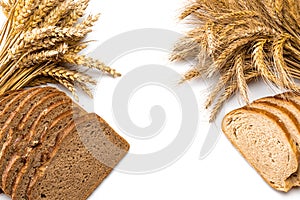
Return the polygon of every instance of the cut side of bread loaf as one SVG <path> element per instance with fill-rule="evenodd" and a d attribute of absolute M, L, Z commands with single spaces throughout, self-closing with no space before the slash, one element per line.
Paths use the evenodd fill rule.
<path fill-rule="evenodd" d="M 112 129 L 108 125 L 105 121 L 94 114 L 88 114 L 72 123 L 68 128 L 61 132 L 56 145 L 50 155 L 50 159 L 41 166 L 37 171 L 37 173 L 31 181 L 27 194 L 28 194 L 28 199 L 36 200 L 43 199 L 72 199 L 85 200 L 94 190 L 108 175 L 114 166 L 119 162 L 129 149 L 129 144 Z M 94 143 L 96 141 L 102 141 L 102 143 L 98 143 L 98 146 L 91 146 L 96 154 L 101 154 L 101 160 L 96 159 L 97 155 L 91 154 L 86 145 Z M 106 162 L 110 163 L 108 166 Z"/>
<path fill-rule="evenodd" d="M 300 153 L 300 145 L 299 147 L 300 141 L 300 128 L 297 124 L 298 122 L 297 120 L 289 110 L 281 106 L 279 106 L 273 103 L 265 101 L 257 101 L 253 103 L 248 106 L 252 108 L 257 108 L 271 113 L 275 116 L 284 124 L 285 124 L 287 129 L 291 136 L 293 142 L 297 147 L 297 148 Z"/>
<path fill-rule="evenodd" d="M 41 136 L 44 131 L 47 131 L 53 119 L 62 114 L 63 112 L 72 110 L 72 106 L 71 101 L 66 99 L 58 102 L 52 105 L 43 111 L 32 125 L 28 133 L 28 137 L 25 137 L 21 143 L 17 146 L 18 151 L 13 154 L 11 160 L 12 164 L 9 164 L 11 168 L 6 170 L 8 178 L 10 177 L 14 177 L 15 173 L 17 173 L 15 180 L 11 180 L 15 188 L 21 180 L 24 179 L 23 168 L 25 166 L 35 147 L 41 145 Z M 3 190 L 8 194 L 11 194 L 12 190 L 11 183 L 2 189 L 8 188 L 8 191 Z M 5 177 L 6 173 L 2 176 Z"/>
<path fill-rule="evenodd" d="M 34 88 L 10 92 L 0 95 L 0 187 L 6 195 L 11 196 L 13 200 L 31 200 L 42 199 L 55 200 L 59 199 L 78 200 L 84 200 L 88 198 L 95 189 L 109 174 L 112 170 L 127 153 L 130 145 L 121 137 L 101 118 L 95 114 L 86 112 L 69 98 L 66 94 L 52 87 L 45 87 L 43 88 Z"/>
<path fill-rule="evenodd" d="M 19 159 L 18 168 L 18 173 L 16 177 L 15 181 L 11 182 L 8 186 L 12 186 L 12 199 L 21 199 L 26 198 L 26 193 L 31 179 L 36 168 L 40 166 L 42 160 L 46 158 L 43 156 L 43 152 L 52 148 L 51 144 L 57 134 L 56 132 L 62 129 L 57 129 L 56 124 L 51 125 L 45 129 L 40 129 L 40 134 L 37 127 L 38 127 L 42 127 L 46 125 L 41 121 L 42 124 L 39 125 L 37 124 L 31 128 L 37 131 L 32 134 L 37 138 L 33 140 L 39 141 L 36 145 L 30 145 L 26 148 L 26 152 L 19 151 L 16 155 Z M 64 116 L 65 112 L 71 112 L 71 116 L 70 114 L 57 125 L 65 126 L 71 121 L 72 121 L 74 116 L 79 117 L 80 109 L 73 108 L 73 106 L 71 102 L 58 105 L 52 105 L 56 107 L 50 111 L 48 115 L 51 115 L 51 117 L 46 115 L 45 119 L 49 120 L 51 123 L 55 122 L 57 117 Z M 50 130 L 50 126 L 55 126 L 53 127 Z M 20 155 L 25 155 L 23 157 Z"/>
<path fill-rule="evenodd" d="M 243 156 L 256 170 L 270 186 L 280 191 L 288 192 L 294 185 L 292 178 L 294 173 L 298 171 L 299 154 L 286 125 L 275 115 L 270 112 L 261 109 L 248 107 L 233 111 L 226 115 L 222 123 L 222 129 L 224 133 L 231 142 L 239 151 Z"/>
<path fill-rule="evenodd" d="M 1 181 L 1 185 L 4 189 L 2 181 L 4 172 L 9 162 L 13 155 L 15 153 L 20 149 L 20 145 L 24 143 L 29 136 L 30 138 L 29 132 L 30 128 L 42 111 L 58 100 L 62 99 L 66 99 L 68 97 L 64 93 L 56 91 L 56 92 L 44 90 L 41 92 L 45 95 L 37 103 L 32 106 L 30 104 L 24 105 L 23 110 L 24 108 L 27 112 L 23 114 L 21 119 L 18 124 L 14 124 L 10 130 L 12 130 L 12 134 L 10 136 L 9 140 L 6 140 L 1 150 L 0 157 L 0 169 Z M 20 130 L 16 128 L 21 125 L 24 123 L 24 128 Z M 24 118 L 28 118 L 28 120 L 24 120 Z M 22 147 L 24 151 L 24 144 Z M 5 193 L 9 195 L 11 193 Z"/>

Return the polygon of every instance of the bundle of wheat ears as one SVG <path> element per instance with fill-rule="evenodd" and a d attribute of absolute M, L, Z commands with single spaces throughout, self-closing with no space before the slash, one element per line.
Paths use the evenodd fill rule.
<path fill-rule="evenodd" d="M 50 83 L 57 83 L 66 87 L 76 98 L 75 86 L 78 86 L 91 97 L 90 85 L 97 83 L 90 76 L 78 70 L 85 67 L 99 70 L 114 77 L 121 75 L 101 62 L 78 53 L 87 47 L 87 43 L 83 41 L 86 35 L 92 31 L 92 26 L 98 19 L 100 15 L 90 15 L 83 19 L 84 14 L 90 0 L 7 0 L 9 1 L 0 0 L 0 4 L 7 19 L 0 33 L 0 95 L 6 91 L 19 89 L 26 86 L 35 86 Z"/>
<path fill-rule="evenodd" d="M 206 109 L 213 105 L 211 116 L 211 121 L 213 121 L 224 103 L 234 94 L 238 91 L 246 103 L 249 103 L 247 84 L 259 77 L 263 78 L 266 82 L 274 85 L 281 89 L 290 90 L 296 92 L 300 90 L 293 80 L 300 79 L 300 1 L 292 0 L 197 0 L 190 3 L 184 10 L 179 19 L 188 21 L 194 28 L 185 35 L 175 46 L 171 60 L 175 60 L 196 59 L 196 64 L 192 70 L 186 73 L 183 79 L 185 81 L 195 78 L 203 78 L 205 79 L 219 77 L 212 90 L 206 102 Z"/>

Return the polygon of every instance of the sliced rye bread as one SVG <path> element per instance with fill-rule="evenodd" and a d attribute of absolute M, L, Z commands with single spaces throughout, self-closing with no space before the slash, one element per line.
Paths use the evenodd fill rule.
<path fill-rule="evenodd" d="M 11 127 L 15 127 L 17 126 L 24 115 L 31 107 L 32 106 L 40 100 L 43 96 L 53 92 L 55 90 L 52 88 L 46 87 L 48 88 L 37 88 L 23 99 L 14 111 L 11 112 L 8 118 L 0 130 L 0 135 L 5 138 L 7 134 Z M 8 145 L 12 142 L 13 136 L 9 137 L 9 140 L 1 138 L 1 141 L 5 141 L 4 143 L 5 145 L 1 148 L 3 149 L 7 148 L 7 144 Z"/>
<path fill-rule="evenodd" d="M 28 105 L 29 109 L 27 113 L 23 113 L 25 114 L 18 124 L 17 124 L 13 127 L 12 128 L 13 132 L 11 140 L 9 140 L 5 141 L 1 150 L 0 155 L 0 177 L 2 177 L 4 171 L 8 161 L 11 159 L 12 154 L 18 150 L 16 148 L 20 142 L 25 136 L 26 138 L 26 133 L 28 133 L 29 129 L 35 120 L 43 110 L 51 105 L 56 102 L 67 98 L 65 94 L 62 92 L 56 91 L 58 92 L 50 92 L 52 93 L 46 95 L 39 100 L 34 106 Z M 17 129 L 18 126 L 22 128 L 23 129 Z M 2 179 L 0 179 L 1 185 L 2 187 Z"/>
<path fill-rule="evenodd" d="M 66 127 L 66 125 L 76 117 L 82 116 L 86 112 L 82 112 L 81 108 L 77 107 L 67 111 L 56 116 L 55 119 L 51 120 L 51 124 L 48 129 L 43 131 L 39 136 L 39 143 L 36 147 L 28 148 L 25 154 L 24 163 L 21 158 L 21 162 L 17 163 L 16 167 L 11 167 L 11 171 L 18 171 L 17 176 L 15 180 L 11 179 L 11 181 L 8 185 L 8 187 L 11 187 L 11 192 L 7 194 L 11 194 L 13 199 L 26 199 L 26 194 L 31 178 L 32 178 L 36 168 L 40 166 L 42 161 L 45 159 L 47 154 L 42 152 L 48 151 L 55 145 L 56 133 Z M 8 175 L 14 176 L 14 173 L 10 173 L 8 168 Z M 22 157 L 18 155 L 17 157 Z M 8 176 L 8 180 L 10 179 Z"/>
<path fill-rule="evenodd" d="M 227 137 L 242 155 L 270 186 L 277 190 L 287 192 L 295 185 L 291 179 L 292 175 L 298 170 L 298 161 L 299 153 L 284 122 L 275 115 L 267 111 L 260 109 L 249 107 L 245 107 L 233 111 L 226 115 L 222 123 L 222 130 Z"/>
<path fill-rule="evenodd" d="M 75 121 L 67 128 L 60 131 L 57 139 L 57 143 L 54 148 L 49 157 L 50 159 L 44 162 L 42 166 L 37 169 L 37 172 L 31 181 L 27 193 L 29 200 L 47 199 L 52 200 L 58 199 L 79 200 L 84 200 L 88 198 L 94 190 L 108 175 L 115 166 L 123 157 L 129 149 L 129 144 L 112 129 L 105 121 L 94 114 L 88 114 Z M 86 145 L 91 143 L 91 147 L 95 154 L 91 154 Z M 100 156 L 98 160 L 94 156 Z M 293 155 L 290 159 L 294 159 Z"/>
<path fill-rule="evenodd" d="M 7 141 L 8 137 L 11 142 L 14 135 L 12 134 L 10 134 L 9 136 L 8 131 L 3 131 L 2 128 L 3 127 L 6 125 L 5 123 L 10 116 L 19 106 L 25 98 L 33 92 L 34 92 L 34 89 L 29 89 L 31 90 L 23 90 L 17 93 L 17 95 L 13 95 L 13 99 L 12 97 L 8 102 L 7 101 L 3 109 L 0 113 L 0 157 L 6 156 L 5 155 L 3 151 L 3 150 L 8 147 Z M 0 178 L 2 175 L 1 165 L 2 163 L 0 161 Z M 1 185 L 1 179 L 0 181 L 0 187 Z M 10 95 L 7 97 L 11 97 Z"/>
<path fill-rule="evenodd" d="M 40 114 L 36 119 L 30 128 L 26 135 L 22 140 L 16 147 L 16 151 L 12 154 L 10 160 L 6 166 L 5 170 L 2 176 L 2 188 L 5 193 L 12 196 L 12 185 L 6 185 L 4 180 L 7 176 L 13 179 L 10 183 L 17 183 L 18 180 L 24 176 L 20 172 L 22 167 L 24 166 L 27 161 L 27 159 L 31 152 L 36 146 L 41 145 L 40 137 L 44 131 L 47 131 L 53 120 L 58 116 L 67 111 L 73 110 L 72 100 L 70 98 L 66 98 L 53 104 L 40 113 Z M 12 178 L 16 176 L 16 179 Z"/>
<path fill-rule="evenodd" d="M 18 92 L 20 91 L 10 91 L 10 92 L 2 94 L 0 100 L 0 111 L 1 113 L 3 109 L 4 109 L 8 102 L 10 102 L 12 98 L 13 98 L 20 93 Z"/>
<path fill-rule="evenodd" d="M 12 111 L 8 113 L 8 116 L 6 120 L 2 125 L 0 129 L 0 146 L 6 141 L 5 136 L 6 138 L 7 132 L 11 126 L 16 127 L 19 123 L 20 121 L 32 106 L 35 104 L 45 95 L 52 93 L 55 90 L 52 88 L 35 88 L 30 94 L 26 95 L 23 99 L 19 99 L 20 101 L 19 105 Z"/>

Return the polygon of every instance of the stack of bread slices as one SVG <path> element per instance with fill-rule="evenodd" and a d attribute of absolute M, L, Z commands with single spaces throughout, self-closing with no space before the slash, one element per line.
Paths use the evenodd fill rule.
<path fill-rule="evenodd" d="M 252 165 L 268 184 L 277 190 L 286 192 L 295 186 L 300 186 L 300 169 L 299 165 L 300 145 L 300 96 L 289 93 L 285 93 L 272 97 L 268 97 L 260 99 L 244 107 L 233 111 L 226 115 L 223 121 L 222 126 L 223 131 L 231 142 L 251 165 Z"/>
<path fill-rule="evenodd" d="M 43 199 L 52 200 L 81 200 L 86 199 L 112 170 L 123 157 L 129 149 L 129 144 L 121 137 L 101 118 L 95 114 L 86 112 L 76 104 L 64 93 L 56 89 L 49 87 L 42 88 L 33 88 L 25 90 L 13 91 L 6 93 L 0 97 L 0 187 L 5 194 L 10 196 L 14 200 L 28 199 L 33 200 Z"/>

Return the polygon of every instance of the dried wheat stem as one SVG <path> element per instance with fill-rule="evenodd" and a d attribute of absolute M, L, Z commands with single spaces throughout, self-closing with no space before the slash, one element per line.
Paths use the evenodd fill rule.
<path fill-rule="evenodd" d="M 216 103 L 212 110 L 210 118 L 210 122 L 213 122 L 215 119 L 220 110 L 226 101 L 237 91 L 238 87 L 236 82 L 234 82 L 231 84 L 226 86 L 224 93 L 221 96 Z M 247 83 L 258 77 L 259 75 L 258 73 L 254 71 L 249 71 L 251 72 L 245 73 L 245 80 Z"/>
<path fill-rule="evenodd" d="M 186 82 L 184 81 L 188 81 L 201 76 L 199 69 L 195 68 L 193 69 L 192 69 L 186 73 L 180 82 L 181 83 Z"/>
<path fill-rule="evenodd" d="M 287 71 L 286 70 L 286 66 L 283 55 L 283 51 L 284 45 L 288 37 L 284 36 L 281 37 L 277 39 L 279 40 L 276 40 L 273 45 L 273 52 L 274 66 L 276 70 L 276 75 L 286 88 L 293 89 L 295 89 L 293 80 L 291 79 Z"/>
<path fill-rule="evenodd" d="M 60 26 L 65 27 L 70 27 L 74 25 L 81 17 L 83 17 L 85 11 L 88 5 L 89 1 L 90 0 L 78 0 L 75 4 L 74 9 L 70 11 L 69 15 L 67 15 L 60 23 L 59 21 Z"/>
<path fill-rule="evenodd" d="M 22 31 L 22 30 L 32 14 L 36 7 L 36 1 L 34 0 L 25 0 L 23 8 L 22 6 L 18 12 L 17 10 L 18 15 L 16 17 L 15 15 L 14 24 L 14 31 Z"/>
<path fill-rule="evenodd" d="M 77 83 L 79 87 L 91 98 L 93 98 L 93 94 L 91 90 L 88 88 L 86 84 L 80 82 L 76 82 L 76 85 Z"/>
<path fill-rule="evenodd" d="M 44 50 L 37 53 L 30 54 L 26 56 L 26 57 L 22 59 L 19 65 L 20 65 L 20 68 L 24 68 L 33 66 L 34 65 L 49 61 L 52 58 L 57 59 L 57 57 L 61 55 L 66 53 L 68 49 L 68 45 L 65 43 L 58 45 L 58 48 L 51 50 Z"/>
<path fill-rule="evenodd" d="M 42 21 L 43 23 L 44 18 L 48 15 L 50 11 L 58 5 L 59 1 L 57 0 L 42 0 L 39 4 L 37 9 L 35 11 L 31 17 L 29 26 L 29 30 L 34 29 L 32 28 L 37 28 Z"/>
<path fill-rule="evenodd" d="M 51 26 L 55 26 L 59 21 L 65 17 L 69 10 L 72 10 L 74 7 L 74 2 L 71 0 L 64 0 L 56 7 L 52 10 L 51 10 L 49 14 L 45 16 L 43 23 L 42 21 L 40 27 L 42 26 L 44 27 Z"/>
<path fill-rule="evenodd" d="M 118 77 L 122 75 L 121 74 L 116 72 L 116 70 L 111 68 L 107 66 L 103 63 L 97 60 L 87 57 L 83 55 L 71 54 L 67 54 L 63 56 L 63 62 L 65 62 L 70 64 L 81 65 L 86 67 L 100 70 L 114 77 Z"/>
<path fill-rule="evenodd" d="M 244 101 L 248 104 L 249 104 L 249 99 L 247 89 L 248 91 L 247 81 L 246 83 L 244 72 L 244 52 L 240 54 L 235 58 L 234 68 L 236 69 L 236 75 L 238 90 L 239 90 L 242 97 Z"/>
<path fill-rule="evenodd" d="M 68 52 L 73 54 L 77 54 L 86 48 L 87 48 L 88 45 L 86 44 L 81 44 L 79 45 L 78 45 L 74 47 L 70 47 Z"/>
<path fill-rule="evenodd" d="M 253 63 L 255 68 L 264 79 L 266 81 L 271 81 L 271 82 L 276 84 L 280 84 L 280 87 L 284 87 L 282 83 L 281 85 L 281 82 L 278 82 L 273 74 L 270 70 L 268 65 L 267 65 L 264 53 L 264 47 L 267 41 L 268 40 L 263 39 L 262 40 L 258 40 L 254 46 L 254 49 L 252 54 L 253 58 Z"/>
<path fill-rule="evenodd" d="M 52 84 L 59 83 L 56 80 L 50 77 L 38 77 L 36 78 L 35 78 L 29 82 L 26 86 L 27 87 L 34 87 L 48 84 L 49 83 L 54 83 Z"/>
<path fill-rule="evenodd" d="M 202 7 L 198 4 L 200 3 L 194 3 L 190 6 L 185 8 L 185 9 L 182 13 L 179 18 L 182 20 L 183 19 L 184 19 L 195 12 L 196 11 Z"/>
<path fill-rule="evenodd" d="M 91 77 L 90 76 L 80 72 L 78 72 L 74 70 L 67 69 L 64 67 L 59 67 L 55 66 L 51 68 L 45 68 L 43 71 L 42 70 L 40 75 L 54 77 L 66 79 L 73 82 L 86 83 L 88 83 L 96 85 L 96 81 Z"/>
<path fill-rule="evenodd" d="M 73 83 L 65 79 L 61 79 L 57 77 L 53 77 L 53 78 L 67 89 L 71 92 L 77 102 L 79 100 L 78 96 L 76 92 L 76 90 Z"/>
<path fill-rule="evenodd" d="M 217 58 L 214 64 L 210 66 L 207 70 L 207 75 L 208 77 L 212 77 L 215 74 L 220 72 L 220 71 L 226 64 L 229 59 L 243 48 L 244 45 L 249 44 L 252 40 L 248 38 L 245 38 L 234 42 L 228 46 L 228 48 L 223 51 Z"/>

